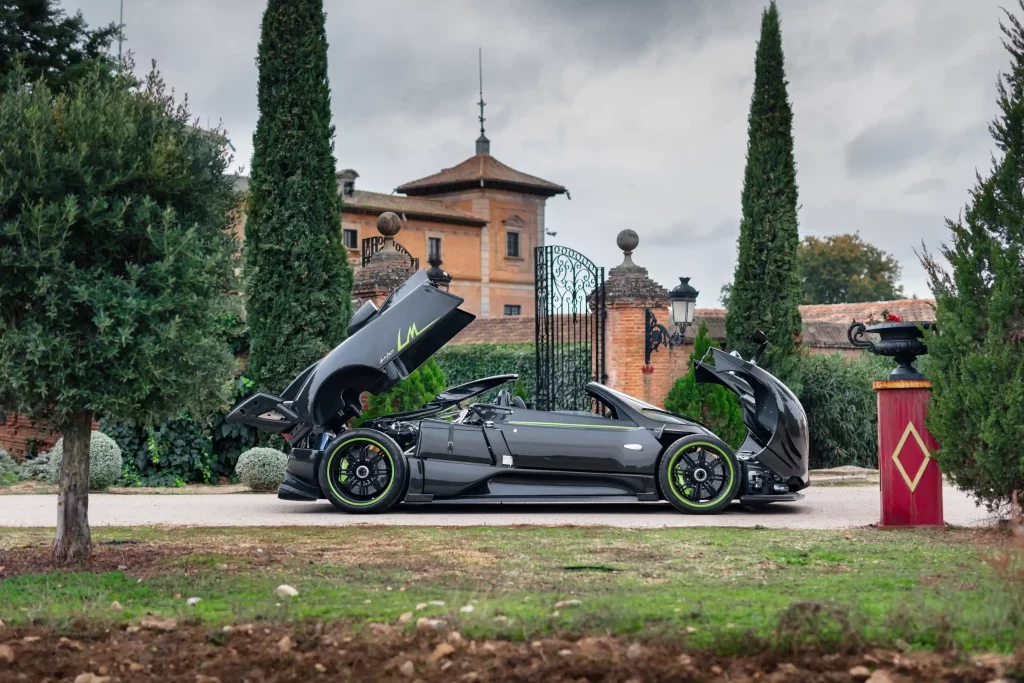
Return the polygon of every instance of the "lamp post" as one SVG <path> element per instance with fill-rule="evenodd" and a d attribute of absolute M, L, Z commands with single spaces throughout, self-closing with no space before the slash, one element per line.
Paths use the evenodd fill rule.
<path fill-rule="evenodd" d="M 452 278 L 446 271 L 441 268 L 442 262 L 439 252 L 431 252 L 429 255 L 429 261 L 430 267 L 426 272 L 427 276 L 435 285 L 438 289 L 448 292 Z"/>
<path fill-rule="evenodd" d="M 666 327 L 658 322 L 651 308 L 645 309 L 645 364 L 650 366 L 650 354 L 657 351 L 660 346 L 676 347 L 684 344 L 685 331 L 688 326 L 692 324 L 695 308 L 695 304 L 699 291 L 689 284 L 690 277 L 680 277 L 680 284 L 671 290 L 669 294 L 671 318 L 674 330 L 671 334 Z"/>

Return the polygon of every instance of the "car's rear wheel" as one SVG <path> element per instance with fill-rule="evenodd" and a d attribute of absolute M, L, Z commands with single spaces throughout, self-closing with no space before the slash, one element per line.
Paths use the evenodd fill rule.
<path fill-rule="evenodd" d="M 400 500 L 405 490 L 407 479 L 407 465 L 405 457 L 393 439 L 378 431 L 367 429 L 356 429 L 344 433 L 330 443 L 321 459 L 318 473 L 321 490 L 334 506 L 349 513 L 371 513 L 385 511 Z"/>
<path fill-rule="evenodd" d="M 730 504 L 736 495 L 740 481 L 740 469 L 739 464 L 731 448 L 717 437 L 701 435 L 692 435 L 680 439 L 671 444 L 663 453 L 659 464 L 658 477 L 662 494 L 671 504 L 682 512 L 694 514 L 707 514 L 719 512 Z"/>

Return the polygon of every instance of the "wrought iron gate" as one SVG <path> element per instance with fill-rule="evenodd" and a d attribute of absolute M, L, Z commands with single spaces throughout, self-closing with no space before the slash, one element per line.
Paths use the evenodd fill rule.
<path fill-rule="evenodd" d="M 575 250 L 562 246 L 544 246 L 535 248 L 535 300 L 536 408 L 542 410 L 593 410 L 593 404 L 584 391 L 588 381 L 606 382 L 605 365 L 605 331 L 604 270 Z"/>

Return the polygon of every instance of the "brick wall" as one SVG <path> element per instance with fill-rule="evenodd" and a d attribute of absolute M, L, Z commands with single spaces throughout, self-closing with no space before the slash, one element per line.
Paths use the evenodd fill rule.
<path fill-rule="evenodd" d="M 50 450 L 61 437 L 59 433 L 41 424 L 37 425 L 27 418 L 15 415 L 8 415 L 6 421 L 0 424 L 0 446 L 17 460 L 22 460 L 26 455 L 39 454 Z M 92 430 L 98 430 L 99 426 L 98 420 L 93 422 Z"/>
<path fill-rule="evenodd" d="M 18 460 L 23 459 L 27 453 L 39 453 L 49 450 L 61 436 L 42 427 L 38 427 L 25 417 L 14 415 L 8 415 L 6 421 L 0 424 L 0 446 Z"/>

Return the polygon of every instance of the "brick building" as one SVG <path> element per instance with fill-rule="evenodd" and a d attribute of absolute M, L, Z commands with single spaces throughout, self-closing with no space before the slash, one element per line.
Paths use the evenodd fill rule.
<path fill-rule="evenodd" d="M 565 187 L 513 169 L 491 156 L 489 142 L 483 134 L 476 142 L 476 154 L 453 167 L 399 186 L 392 195 L 356 189 L 359 174 L 350 168 L 337 173 L 343 205 L 340 230 L 354 269 L 363 267 L 363 240 L 382 237 L 376 228 L 377 217 L 387 210 L 404 218 L 398 244 L 425 268 L 432 253 L 438 253 L 452 279 L 451 291 L 466 300 L 466 309 L 482 318 L 506 316 L 534 316 L 534 247 L 545 244 L 545 205 L 548 198 L 568 193 Z M 248 186 L 248 178 L 239 177 L 235 186 L 244 191 Z M 244 211 L 235 232 L 244 239 Z"/>

